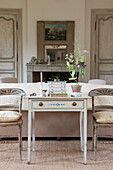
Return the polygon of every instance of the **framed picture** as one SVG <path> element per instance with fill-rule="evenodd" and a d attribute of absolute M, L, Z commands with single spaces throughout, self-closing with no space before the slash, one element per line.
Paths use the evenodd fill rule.
<path fill-rule="evenodd" d="M 45 40 L 53 40 L 51 41 L 58 40 L 66 40 L 67 36 L 67 24 L 60 24 L 54 23 L 56 24 L 52 23 L 54 24 L 46 24 L 45 22 Z"/>

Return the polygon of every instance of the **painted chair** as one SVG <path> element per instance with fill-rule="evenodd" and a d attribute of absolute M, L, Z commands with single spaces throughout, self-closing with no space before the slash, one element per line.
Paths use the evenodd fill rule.
<path fill-rule="evenodd" d="M 96 88 L 98 89 L 94 89 L 90 91 L 88 95 L 92 97 L 92 104 L 93 120 L 93 126 L 92 143 L 92 150 L 94 150 L 94 160 L 96 160 L 96 156 L 97 142 L 97 137 L 100 136 L 101 136 L 98 132 L 97 128 L 99 129 L 100 126 L 102 128 L 113 127 L 113 105 L 107 104 L 107 100 L 103 100 L 104 101 L 106 102 L 102 105 L 97 105 L 99 104 L 94 101 L 97 100 L 97 96 L 99 100 L 102 100 L 103 97 L 106 96 L 107 96 L 108 99 L 109 96 L 113 96 L 113 89 L 107 88 Z M 102 135 L 102 137 L 106 137 L 106 135 Z M 107 136 L 109 136 L 108 134 Z"/>
<path fill-rule="evenodd" d="M 21 151 L 22 149 L 22 123 L 23 125 L 22 116 L 21 110 L 22 108 L 22 96 L 25 96 L 25 92 L 21 89 L 17 88 L 2 88 L 4 89 L 0 89 L 0 100 L 1 100 L 3 104 L 0 105 L 0 127 L 14 126 L 18 126 L 19 130 L 18 135 L 19 143 L 19 147 L 20 159 L 22 159 Z M 3 101 L 4 97 L 5 99 L 5 104 Z"/>
<path fill-rule="evenodd" d="M 92 79 L 88 81 L 88 84 L 93 84 L 102 85 L 106 85 L 106 81 L 101 79 Z"/>

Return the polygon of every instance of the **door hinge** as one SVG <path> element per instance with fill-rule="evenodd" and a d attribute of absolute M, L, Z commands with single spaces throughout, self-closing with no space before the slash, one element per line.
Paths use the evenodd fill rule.
<path fill-rule="evenodd" d="M 18 61 L 18 52 L 17 54 L 17 63 Z"/>
<path fill-rule="evenodd" d="M 18 31 L 18 22 L 16 20 L 16 28 Z"/>
<path fill-rule="evenodd" d="M 96 53 L 94 56 L 94 61 L 96 64 Z"/>
<path fill-rule="evenodd" d="M 95 22 L 95 32 L 96 30 L 96 20 Z"/>

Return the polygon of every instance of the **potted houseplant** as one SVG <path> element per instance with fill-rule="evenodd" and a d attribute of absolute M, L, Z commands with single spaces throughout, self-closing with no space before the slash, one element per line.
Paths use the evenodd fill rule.
<path fill-rule="evenodd" d="M 52 76 L 48 79 L 51 81 L 61 81 L 62 79 L 61 74 L 57 73 L 54 73 L 50 75 Z"/>
<path fill-rule="evenodd" d="M 74 80 L 76 83 L 76 85 L 72 85 L 71 88 L 72 86 L 72 91 L 75 92 L 79 92 L 81 91 L 81 87 L 78 82 L 77 79 L 77 74 L 78 72 L 80 77 L 81 75 L 81 79 L 83 79 L 85 75 L 86 71 L 85 70 L 86 65 L 85 64 L 86 58 L 86 54 L 89 52 L 86 50 L 80 50 L 79 47 L 75 50 L 74 49 L 74 53 L 66 54 L 66 63 L 67 67 L 69 70 L 70 76 L 72 76 L 68 79 L 70 80 Z"/>

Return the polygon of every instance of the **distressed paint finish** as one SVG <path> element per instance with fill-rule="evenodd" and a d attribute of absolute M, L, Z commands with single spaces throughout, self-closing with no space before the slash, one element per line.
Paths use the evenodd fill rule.
<path fill-rule="evenodd" d="M 84 159 L 83 163 L 86 164 L 87 164 L 87 102 L 88 96 L 83 95 L 82 97 L 49 97 L 45 97 L 27 96 L 28 100 L 28 148 L 27 159 L 27 163 L 30 164 L 31 158 L 31 127 L 33 127 L 32 132 L 33 141 L 32 146 L 32 151 L 35 151 L 35 116 L 35 112 L 41 112 L 45 110 L 47 112 L 53 112 L 55 111 L 60 112 L 65 111 L 76 112 L 80 112 L 80 126 L 81 144 L 81 151 L 85 152 L 84 153 Z M 78 107 L 77 105 L 73 106 L 73 108 L 70 108 L 70 104 L 73 105 L 73 102 L 80 103 L 78 104 L 82 107 Z M 51 106 L 50 103 L 55 102 L 55 109 L 53 103 Z M 61 104 L 65 102 L 67 102 L 67 104 L 65 105 L 61 105 Z M 49 108 L 44 108 L 46 107 L 44 106 L 49 106 Z M 59 106 L 59 102 L 60 104 L 60 108 L 57 106 Z M 40 106 L 40 102 L 42 103 Z M 34 104 L 35 102 L 35 106 L 34 108 Z M 32 124 L 33 122 L 33 126 Z M 46 102 L 46 105 L 45 104 Z"/>
<path fill-rule="evenodd" d="M 40 73 L 40 81 L 43 81 L 43 73 L 48 72 L 59 72 L 57 73 L 62 72 L 68 72 L 68 68 L 64 65 L 60 65 L 59 63 L 59 65 L 53 64 L 54 65 L 40 64 L 29 64 L 25 65 L 27 66 L 27 82 L 29 83 L 33 82 L 33 73 L 35 72 Z"/>
<path fill-rule="evenodd" d="M 109 88 L 99 88 L 91 90 L 88 94 L 90 96 L 94 96 L 107 95 L 113 96 L 113 89 Z"/>
<path fill-rule="evenodd" d="M 22 72 L 23 74 L 23 69 L 22 50 L 22 10 L 20 9 L 2 9 L 1 7 L 0 12 L 0 76 L 3 77 L 13 77 L 17 78 L 19 83 L 22 82 L 23 77 Z"/>
<path fill-rule="evenodd" d="M 14 47 L 14 42 L 15 38 L 14 35 L 15 37 L 14 32 L 14 19 L 10 18 L 8 19 L 4 17 L 1 17 L 0 15 L 0 48 L 1 46 L 0 54 L 0 58 L 12 58 L 14 57 L 14 53 L 13 49 Z"/>
<path fill-rule="evenodd" d="M 25 92 L 21 89 L 17 88 L 3 88 L 5 89 L 0 89 L 0 95 L 18 95 L 25 96 Z"/>
<path fill-rule="evenodd" d="M 113 48 L 112 49 L 113 45 L 113 9 L 92 9 L 91 30 L 91 68 L 91 79 L 97 78 L 101 79 L 106 80 L 107 84 L 113 85 Z"/>

